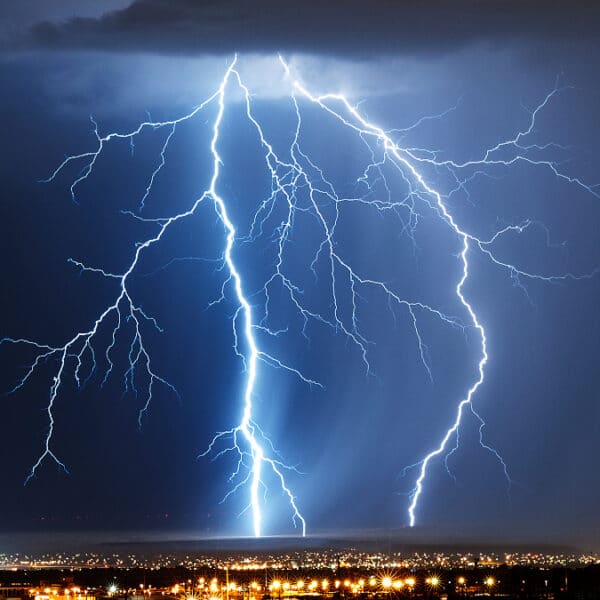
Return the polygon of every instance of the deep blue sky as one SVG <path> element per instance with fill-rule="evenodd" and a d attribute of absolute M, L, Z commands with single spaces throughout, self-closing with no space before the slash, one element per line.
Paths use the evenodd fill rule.
<path fill-rule="evenodd" d="M 3 8 L 0 110 L 4 127 L 0 142 L 2 281 L 0 336 L 26 337 L 57 345 L 90 322 L 114 295 L 114 283 L 78 271 L 65 261 L 70 257 L 111 270 L 121 270 L 148 230 L 118 212 L 134 208 L 157 161 L 164 132 L 138 140 L 133 158 L 127 142 L 111 146 L 72 204 L 68 189 L 76 168 L 47 185 L 37 184 L 69 153 L 89 150 L 94 144 L 88 116 L 93 113 L 103 132 L 129 129 L 149 113 L 157 120 L 187 112 L 213 90 L 235 46 L 226 44 L 210 57 L 192 34 L 188 43 L 172 44 L 172 23 L 155 18 L 158 3 L 139 1 L 133 13 L 27 31 L 30 24 L 73 14 L 67 2 L 50 14 L 35 3 Z M 170 392 L 158 391 L 140 432 L 136 420 L 142 399 L 122 394 L 122 369 L 100 390 L 98 375 L 80 392 L 67 385 L 56 403 L 56 451 L 70 469 L 68 477 L 48 461 L 28 487 L 21 485 L 42 447 L 50 369 L 43 370 L 22 393 L 0 399 L 1 468 L 0 529 L 33 529 L 182 527 L 210 533 L 249 534 L 244 491 L 221 506 L 232 462 L 196 459 L 213 434 L 238 422 L 244 374 L 231 348 L 231 302 L 206 311 L 223 278 L 211 262 L 187 261 L 134 281 L 133 287 L 144 309 L 156 316 L 166 333 L 147 335 L 156 366 L 181 392 L 181 403 Z M 526 281 L 527 294 L 480 254 L 474 253 L 467 293 L 488 332 L 490 363 L 475 405 L 488 423 L 486 438 L 505 458 L 515 483 L 508 498 L 499 464 L 477 445 L 477 423 L 467 418 L 461 431 L 461 449 L 450 459 L 457 481 L 448 477 L 439 463 L 432 465 L 418 514 L 421 525 L 476 532 L 506 531 L 515 536 L 593 544 L 599 533 L 600 478 L 596 467 L 599 434 L 600 278 L 554 285 Z M 566 173 L 597 184 L 600 91 L 598 46 L 583 26 L 597 17 L 580 6 L 565 31 L 555 10 L 524 39 L 522 25 L 534 22 L 530 2 L 522 15 L 509 9 L 494 30 L 492 10 L 457 20 L 446 35 L 438 12 L 429 35 L 420 15 L 407 5 L 405 18 L 420 18 L 420 32 L 401 46 L 387 29 L 388 4 L 370 20 L 370 30 L 380 24 L 384 35 L 364 34 L 349 53 L 342 20 L 336 28 L 329 14 L 321 30 L 304 39 L 288 18 L 291 63 L 312 89 L 347 93 L 382 128 L 400 128 L 459 104 L 442 120 L 429 121 L 405 138 L 406 145 L 440 150 L 444 156 L 463 161 L 526 126 L 529 112 L 559 80 L 568 86 L 540 116 L 533 143 L 557 142 L 569 148 L 555 153 Z M 290 333 L 268 347 L 326 387 L 312 390 L 288 374 L 262 367 L 256 403 L 258 419 L 284 457 L 304 473 L 289 478 L 312 531 L 403 527 L 414 472 L 399 478 L 402 467 L 418 460 L 439 441 L 473 376 L 478 342 L 425 317 L 421 327 L 432 358 L 433 384 L 422 367 L 407 315 L 399 311 L 394 322 L 381 299 L 365 293 L 360 315 L 372 341 L 371 362 L 378 379 L 365 377 L 359 353 L 341 336 L 314 326 L 309 344 L 299 333 L 299 322 L 285 303 L 273 315 Z M 485 238 L 500 226 L 527 218 L 545 223 L 550 239 L 540 227 L 499 245 L 502 258 L 539 273 L 588 272 L 600 265 L 599 198 L 556 180 L 548 170 L 519 166 L 472 182 L 470 199 L 458 194 L 449 202 L 455 216 L 470 231 Z M 394 285 L 403 293 L 465 318 L 452 292 L 459 274 L 456 240 L 426 210 L 416 234 L 416 249 L 399 231 L 399 221 L 350 210 L 340 224 L 339 249 L 359 268 Z M 247 231 L 253 210 L 267 189 L 256 140 L 235 97 L 227 106 L 221 148 L 225 164 L 220 189 L 240 230 Z M 168 215 L 206 189 L 209 173 L 209 129 L 214 110 L 180 128 L 168 154 L 168 164 L 148 202 L 150 215 Z M 262 49 L 251 34 L 241 41 L 240 69 L 256 94 L 256 112 L 273 142 L 281 149 L 295 127 L 291 105 L 280 93 L 281 72 L 270 55 L 279 38 L 267 39 Z M 331 120 L 306 107 L 304 146 L 345 194 L 365 166 L 362 146 Z M 139 272 L 149 273 L 177 256 L 218 257 L 224 236 L 211 210 L 203 209 L 193 221 L 173 231 L 159 251 L 150 253 Z M 290 253 L 292 269 L 326 311 L 326 296 L 303 274 L 315 242 L 311 223 L 299 222 Z M 274 256 L 267 243 L 260 243 L 235 250 L 249 290 L 259 290 Z M 1 389 L 10 389 L 29 354 L 1 347 Z M 267 532 L 290 531 L 287 507 L 275 489 L 265 510 Z M 452 186 L 448 178 L 428 169 L 426 179 L 445 193 Z M 163 27 L 164 35 L 155 49 L 147 39 Z M 345 15 L 346 25 L 359 24 L 360 10 Z M 250 29 L 242 14 L 231 31 Z M 97 17 L 92 5 L 78 9 L 83 17 Z M 187 3 L 177 2 L 172 12 L 175 23 Z"/>

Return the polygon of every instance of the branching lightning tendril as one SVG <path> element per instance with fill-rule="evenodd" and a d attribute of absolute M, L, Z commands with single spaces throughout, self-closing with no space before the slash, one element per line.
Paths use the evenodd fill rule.
<path fill-rule="evenodd" d="M 97 149 L 65 158 L 45 181 L 52 182 L 73 162 L 84 166 L 69 187 L 74 202 L 79 184 L 92 176 L 96 163 L 111 142 L 128 141 L 133 151 L 135 139 L 145 130 L 165 130 L 159 158 L 139 203 L 139 212 L 123 212 L 156 228 L 154 234 L 136 245 L 129 267 L 119 274 L 68 259 L 79 270 L 115 281 L 119 287 L 115 298 L 89 327 L 76 333 L 63 344 L 51 345 L 18 337 L 4 337 L 0 345 L 20 345 L 31 349 L 35 357 L 9 393 L 21 391 L 43 364 L 53 361 L 58 364 L 49 389 L 48 428 L 42 451 L 25 480 L 27 484 L 47 458 L 68 471 L 53 449 L 55 403 L 69 373 L 80 387 L 96 372 L 97 342 L 101 328 L 110 332 L 110 343 L 102 350 L 107 367 L 100 382 L 104 385 L 113 372 L 112 352 L 126 323 L 133 324 L 128 349 L 128 367 L 123 376 L 124 390 L 139 394 L 137 374 L 144 373 L 146 384 L 138 420 L 140 424 L 153 399 L 154 387 L 160 384 L 176 395 L 177 391 L 155 368 L 142 334 L 147 327 L 162 331 L 156 319 L 144 311 L 129 289 L 131 277 L 149 275 L 139 272 L 140 257 L 149 248 L 158 244 L 172 225 L 195 215 L 200 206 L 211 202 L 226 235 L 222 257 L 214 260 L 226 274 L 216 304 L 233 295 L 237 307 L 232 320 L 233 348 L 246 367 L 241 420 L 236 426 L 215 435 L 201 456 L 219 457 L 230 453 L 238 458 L 229 479 L 232 485 L 224 500 L 246 486 L 249 490 L 248 507 L 255 537 L 263 534 L 262 491 L 266 469 L 274 476 L 288 502 L 294 524 L 305 534 L 307 524 L 285 476 L 294 468 L 286 464 L 254 418 L 253 401 L 260 364 L 284 370 L 313 387 L 321 384 L 264 349 L 259 337 L 283 335 L 286 329 L 274 330 L 268 325 L 274 289 L 283 290 L 304 324 L 301 332 L 308 337 L 308 327 L 312 322 L 342 334 L 357 351 L 367 375 L 374 374 L 369 359 L 370 341 L 361 329 L 359 315 L 360 290 L 369 289 L 381 295 L 389 305 L 405 310 L 414 334 L 415 346 L 428 378 L 434 379 L 428 351 L 420 325 L 421 315 L 427 314 L 445 326 L 476 331 L 480 346 L 475 379 L 457 405 L 454 419 L 437 446 L 418 461 L 403 470 L 405 476 L 413 468 L 418 474 L 409 498 L 408 521 L 412 527 L 432 461 L 442 458 L 449 474 L 448 458 L 457 450 L 464 413 L 470 411 L 479 424 L 479 443 L 497 459 L 510 486 L 509 470 L 500 453 L 484 440 L 485 422 L 473 405 L 473 398 L 484 382 L 488 355 L 486 331 L 464 289 L 470 275 L 469 257 L 475 250 L 508 273 L 519 286 L 525 278 L 549 282 L 592 277 L 593 273 L 546 275 L 528 271 L 497 256 L 494 245 L 503 237 L 543 226 L 530 220 L 504 226 L 485 240 L 465 230 L 453 215 L 446 198 L 480 175 L 487 175 L 490 167 L 508 168 L 518 163 L 549 170 L 556 178 L 598 197 L 597 189 L 562 171 L 545 153 L 561 148 L 557 145 L 528 143 L 539 114 L 561 89 L 556 85 L 531 114 L 527 127 L 483 152 L 482 157 L 463 162 L 441 159 L 435 151 L 401 146 L 403 137 L 427 119 L 440 119 L 450 111 L 421 119 L 410 128 L 385 131 L 369 120 L 341 94 L 316 95 L 292 76 L 289 65 L 279 57 L 295 118 L 295 132 L 284 157 L 277 154 L 254 112 L 252 97 L 237 68 L 237 56 L 229 65 L 216 91 L 188 114 L 170 121 L 145 121 L 131 132 L 100 135 L 97 123 L 92 119 Z M 448 227 L 459 243 L 460 277 L 454 290 L 465 317 L 452 316 L 429 304 L 402 296 L 389 283 L 361 272 L 336 247 L 336 231 L 343 206 L 358 203 L 384 214 L 407 212 L 402 230 L 413 238 L 419 217 L 416 207 L 418 202 Z M 240 236 L 231 218 L 227 200 L 218 189 L 221 175 L 220 136 L 230 87 L 241 93 L 246 117 L 257 135 L 271 181 L 271 194 L 258 205 L 247 236 Z M 183 124 L 216 103 L 210 146 L 212 174 L 208 188 L 183 212 L 160 218 L 146 218 L 141 213 L 166 162 L 170 142 Z M 301 146 L 303 104 L 317 109 L 359 137 L 371 158 L 357 184 L 367 191 L 353 198 L 340 195 L 324 171 Z M 321 241 L 309 265 L 316 279 L 318 267 L 326 266 L 331 310 L 328 314 L 314 309 L 303 298 L 302 290 L 286 268 L 285 253 L 298 212 L 311 213 L 319 227 Z M 259 309 L 251 304 L 241 271 L 234 258 L 234 247 L 262 237 L 276 206 L 284 205 L 285 218 L 271 231 L 277 251 L 272 273 L 260 290 L 265 304 Z M 457 183 L 446 197 L 427 180 L 424 168 L 444 169 Z M 409 191 L 402 199 L 395 198 L 384 172 L 389 167 L 403 179 Z M 350 313 L 342 309 L 338 294 L 344 292 L 349 299 Z M 384 195 L 373 193 L 375 179 L 384 187 Z M 92 363 L 91 371 L 84 374 L 86 359 Z"/>

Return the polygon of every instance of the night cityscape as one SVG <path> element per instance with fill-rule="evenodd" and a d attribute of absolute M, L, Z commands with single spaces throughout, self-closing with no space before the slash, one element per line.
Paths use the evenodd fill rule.
<path fill-rule="evenodd" d="M 0 249 L 0 600 L 349 600 L 444 599 L 470 597 L 600 600 L 600 153 L 600 4 L 595 0 L 3 0 L 0 4 Z"/>
<path fill-rule="evenodd" d="M 202 555 L 159 555 L 151 558 L 130 554 L 77 553 L 73 555 L 1 556 L 2 595 L 7 598 L 34 598 L 38 600 L 59 600 L 99 598 L 135 598 L 141 600 L 151 598 L 271 598 L 328 597 L 380 598 L 403 596 L 436 598 L 445 597 L 502 596 L 553 598 L 594 597 L 600 576 L 600 556 L 592 554 L 538 554 L 530 552 L 469 554 L 432 552 L 396 553 L 363 552 L 349 548 L 344 550 L 280 551 L 267 554 L 217 553 Z"/>

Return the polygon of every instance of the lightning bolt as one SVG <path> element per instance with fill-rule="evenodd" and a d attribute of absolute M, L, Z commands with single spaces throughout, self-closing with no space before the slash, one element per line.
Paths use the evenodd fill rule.
<path fill-rule="evenodd" d="M 480 446 L 497 460 L 510 487 L 509 470 L 500 453 L 484 439 L 485 422 L 472 403 L 485 379 L 485 368 L 489 360 L 486 331 L 464 289 L 470 277 L 470 256 L 476 251 L 507 273 L 524 290 L 523 280 L 532 279 L 549 283 L 593 277 L 599 270 L 581 274 L 539 274 L 501 259 L 495 248 L 498 241 L 508 235 L 519 235 L 544 225 L 528 219 L 499 229 L 486 239 L 469 232 L 453 215 L 447 199 L 460 190 L 468 193 L 468 183 L 478 176 L 491 176 L 490 168 L 508 168 L 521 162 L 530 167 L 548 169 L 556 178 L 598 197 L 596 188 L 566 173 L 546 154 L 566 149 L 554 143 L 541 145 L 529 142 L 539 114 L 563 89 L 556 85 L 531 113 L 527 127 L 483 152 L 482 157 L 463 162 L 441 159 L 436 151 L 403 146 L 401 140 L 428 119 L 440 119 L 459 105 L 432 117 L 424 117 L 408 128 L 387 131 L 370 121 L 343 94 L 313 94 L 292 72 L 288 63 L 279 56 L 295 122 L 292 139 L 284 154 L 275 150 L 254 110 L 252 95 L 239 73 L 237 55 L 231 62 L 215 92 L 187 114 L 173 120 L 153 121 L 149 118 L 132 131 L 100 135 L 97 123 L 91 119 L 97 143 L 95 150 L 66 157 L 44 182 L 51 183 L 72 163 L 84 163 L 69 189 L 75 203 L 79 184 L 91 177 L 98 159 L 112 142 L 127 141 L 134 150 L 136 138 L 144 131 L 165 131 L 158 162 L 150 176 L 137 212 L 123 211 L 124 215 L 154 227 L 154 234 L 137 243 L 128 267 L 118 274 L 71 259 L 70 263 L 83 272 L 116 282 L 115 300 L 104 309 L 90 327 L 75 333 L 64 344 L 50 345 L 19 337 L 3 337 L 0 345 L 20 345 L 32 350 L 33 360 L 8 393 L 16 393 L 25 386 L 42 365 L 55 361 L 57 367 L 49 388 L 48 427 L 42 451 L 25 480 L 27 484 L 47 458 L 66 471 L 67 467 L 53 449 L 55 403 L 69 373 L 80 388 L 96 373 L 99 331 L 110 331 L 110 342 L 102 349 L 106 366 L 100 385 L 104 385 L 114 370 L 112 354 L 121 336 L 128 336 L 128 367 L 123 375 L 124 390 L 138 396 L 141 381 L 145 387 L 138 419 L 139 427 L 152 402 L 154 387 L 159 384 L 177 395 L 177 390 L 155 369 L 143 335 L 147 327 L 163 332 L 157 320 L 145 312 L 129 287 L 132 277 L 153 275 L 139 272 L 140 259 L 149 248 L 158 245 L 172 225 L 196 215 L 204 205 L 211 205 L 223 229 L 225 244 L 220 258 L 176 257 L 160 268 L 168 268 L 175 260 L 213 260 L 225 275 L 218 297 L 209 307 L 231 298 L 236 306 L 232 320 L 233 349 L 244 365 L 245 380 L 240 423 L 216 434 L 200 456 L 236 456 L 235 467 L 229 478 L 231 488 L 222 500 L 247 487 L 249 501 L 243 512 L 250 511 L 254 536 L 263 534 L 263 508 L 266 502 L 266 472 L 278 482 L 282 494 L 287 500 L 294 525 L 305 535 L 307 524 L 285 475 L 296 468 L 283 461 L 270 439 L 255 420 L 253 406 L 260 364 L 287 371 L 309 386 L 322 387 L 320 383 L 266 350 L 262 338 L 279 338 L 289 330 L 271 328 L 274 298 L 284 294 L 302 322 L 302 334 L 309 339 L 309 327 L 313 324 L 344 336 L 360 356 L 367 376 L 375 376 L 368 354 L 372 343 L 360 326 L 361 290 L 376 292 L 387 304 L 396 319 L 395 309 L 404 310 L 413 332 L 415 347 L 428 378 L 434 380 L 428 349 L 420 324 L 423 315 L 434 318 L 441 326 L 474 331 L 480 343 L 476 377 L 457 404 L 454 419 L 436 447 L 402 472 L 418 469 L 408 508 L 408 521 L 413 527 L 428 473 L 436 459 L 442 458 L 449 474 L 448 458 L 458 449 L 460 428 L 467 410 L 478 421 Z M 403 296 L 390 283 L 362 271 L 339 248 L 335 237 L 343 210 L 354 204 L 399 218 L 402 230 L 415 244 L 415 231 L 422 211 L 427 211 L 444 223 L 458 243 L 459 278 L 453 290 L 464 316 L 453 316 L 417 299 Z M 222 166 L 219 148 L 228 92 L 233 87 L 240 93 L 247 121 L 255 130 L 271 185 L 270 195 L 258 204 L 248 232 L 241 236 L 230 216 L 227 201 L 219 190 Z M 217 105 L 209 147 L 213 170 L 207 189 L 182 213 L 151 219 L 142 215 L 154 183 L 166 165 L 169 146 L 178 128 L 202 113 L 210 105 Z M 357 136 L 371 158 L 356 183 L 359 194 L 350 197 L 340 194 L 322 167 L 302 147 L 304 105 L 313 106 Z M 308 262 L 308 268 L 329 300 L 327 310 L 321 310 L 310 301 L 285 260 L 298 215 L 310 215 L 319 233 L 319 246 Z M 233 250 L 269 234 L 276 250 L 271 273 L 260 289 L 248 292 Z M 445 196 L 427 180 L 426 168 L 445 171 L 456 184 Z M 401 178 L 408 191 L 398 197 L 387 174 L 390 170 Z"/>
<path fill-rule="evenodd" d="M 463 272 L 454 290 L 480 340 L 480 356 L 477 366 L 477 377 L 457 406 L 454 420 L 437 446 L 416 463 L 405 468 L 403 474 L 412 468 L 418 467 L 418 476 L 414 487 L 410 494 L 410 503 L 408 507 L 408 518 L 411 528 L 416 522 L 416 512 L 428 471 L 433 460 L 445 454 L 445 466 L 451 476 L 446 459 L 458 448 L 459 432 L 465 410 L 469 409 L 479 423 L 479 444 L 498 460 L 509 487 L 512 483 L 506 463 L 498 451 L 484 441 L 483 432 L 486 423 L 473 406 L 474 396 L 485 380 L 485 367 L 489 360 L 486 332 L 473 306 L 464 293 L 464 287 L 469 277 L 469 254 L 473 244 L 497 266 L 507 269 L 521 287 L 520 278 L 536 279 L 550 283 L 569 279 L 574 280 L 585 279 L 595 276 L 600 271 L 598 267 L 589 273 L 546 275 L 530 272 L 497 258 L 492 249 L 493 243 L 509 232 L 521 233 L 537 224 L 529 220 L 499 229 L 489 240 L 482 239 L 463 229 L 453 216 L 441 194 L 427 182 L 417 166 L 424 163 L 439 168 L 447 167 L 455 172 L 470 168 L 481 168 L 495 166 L 508 167 L 521 162 L 531 166 L 547 168 L 559 179 L 579 187 L 596 197 L 600 197 L 594 186 L 588 185 L 578 178 L 562 172 L 552 160 L 531 157 L 527 153 L 531 151 L 544 151 L 550 148 L 565 148 L 553 143 L 543 145 L 526 143 L 526 139 L 535 129 L 537 117 L 553 97 L 565 89 L 555 86 L 532 112 L 528 126 L 511 138 L 500 142 L 485 152 L 482 158 L 466 161 L 461 163 L 449 160 L 439 160 L 434 152 L 401 147 L 392 138 L 390 133 L 365 119 L 344 95 L 332 94 L 317 96 L 308 91 L 297 79 L 292 82 L 297 92 L 326 111 L 362 136 L 374 138 L 382 147 L 383 158 L 367 167 L 365 174 L 371 169 L 382 165 L 387 158 L 407 172 L 426 196 L 418 196 L 427 203 L 452 230 L 461 242 L 462 247 L 459 256 Z M 347 116 L 335 110 L 327 103 L 332 101 L 341 104 Z M 423 355 L 421 337 L 415 325 L 422 358 L 431 377 L 431 373 Z M 515 152 L 508 158 L 497 158 L 498 154 L 506 150 Z M 287 75 L 291 77 L 290 68 L 281 56 L 280 59 Z M 449 444 L 454 436 L 457 444 L 449 450 Z M 467 181 L 456 178 L 461 189 Z M 380 204 L 372 203 L 379 208 Z"/>

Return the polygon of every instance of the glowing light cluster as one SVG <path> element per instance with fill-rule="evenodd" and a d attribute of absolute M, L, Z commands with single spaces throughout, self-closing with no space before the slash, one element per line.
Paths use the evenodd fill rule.
<path fill-rule="evenodd" d="M 480 158 L 462 162 L 439 159 L 434 152 L 404 147 L 395 140 L 394 131 L 386 131 L 368 120 L 343 94 L 316 95 L 292 75 L 289 65 L 280 57 L 279 67 L 290 88 L 289 98 L 295 115 L 295 133 L 285 156 L 277 154 L 254 112 L 251 92 L 243 81 L 234 58 L 215 92 L 191 112 L 171 121 L 145 121 L 132 131 L 102 135 L 93 121 L 97 144 L 95 150 L 67 157 L 46 180 L 51 183 L 73 163 L 84 166 L 69 187 L 75 202 L 79 185 L 92 176 L 97 160 L 112 142 L 125 141 L 131 143 L 144 131 L 164 129 L 168 133 L 139 205 L 139 212 L 125 214 L 155 227 L 155 234 L 137 244 L 128 267 L 121 273 L 114 273 L 70 259 L 82 272 L 97 274 L 117 282 L 118 293 L 92 324 L 61 344 L 51 345 L 19 337 L 4 337 L 0 344 L 26 346 L 35 356 L 9 393 L 19 392 L 42 366 L 52 361 L 57 366 L 49 388 L 48 427 L 42 451 L 27 477 L 26 484 L 47 458 L 67 470 L 53 448 L 55 402 L 67 377 L 71 376 L 82 387 L 96 371 L 99 331 L 111 331 L 111 342 L 102 350 L 107 366 L 101 381 L 105 384 L 114 367 L 111 355 L 126 322 L 134 325 L 128 353 L 129 365 L 124 375 L 125 390 L 136 390 L 136 375 L 142 372 L 146 377 L 145 402 L 139 414 L 139 425 L 153 398 L 154 388 L 158 383 L 177 395 L 176 388 L 156 371 L 144 339 L 145 327 L 160 329 L 156 319 L 144 312 L 131 291 L 130 282 L 139 266 L 141 256 L 150 248 L 159 244 L 169 229 L 196 214 L 199 207 L 211 202 L 224 230 L 224 246 L 220 266 L 225 276 L 218 301 L 233 299 L 237 307 L 232 320 L 233 349 L 246 367 L 240 422 L 232 428 L 216 434 L 201 456 L 235 454 L 237 466 L 229 478 L 233 486 L 224 499 L 246 486 L 254 536 L 262 535 L 264 501 L 260 495 L 268 469 L 287 499 L 293 522 L 305 536 L 307 524 L 285 476 L 293 468 L 284 463 L 255 419 L 253 403 L 260 365 L 286 370 L 312 387 L 321 384 L 266 350 L 260 336 L 278 336 L 268 325 L 274 289 L 283 290 L 304 323 L 303 334 L 310 323 L 317 323 L 345 336 L 363 361 L 366 374 L 372 373 L 367 336 L 361 329 L 358 315 L 360 291 L 368 289 L 380 294 L 386 302 L 405 311 L 414 333 L 415 347 L 428 377 L 433 377 L 420 322 L 421 315 L 431 316 L 443 326 L 474 330 L 480 342 L 476 377 L 456 406 L 455 418 L 436 447 L 403 472 L 416 468 L 418 472 L 408 508 L 408 521 L 412 527 L 430 466 L 437 457 L 446 459 L 456 450 L 463 415 L 468 410 L 478 420 L 480 445 L 498 460 L 509 485 L 508 467 L 498 452 L 483 440 L 485 422 L 473 405 L 474 396 L 484 381 L 488 356 L 486 332 L 470 300 L 465 296 L 465 285 L 470 276 L 469 256 L 476 250 L 519 282 L 528 278 L 550 282 L 590 277 L 596 273 L 547 275 L 531 272 L 497 257 L 494 245 L 507 234 L 522 234 L 540 224 L 529 220 L 505 226 L 485 240 L 466 230 L 453 215 L 444 195 L 425 178 L 425 169 L 432 167 L 452 174 L 460 190 L 474 174 L 492 166 L 508 168 L 518 163 L 549 170 L 559 179 L 597 196 L 595 188 L 563 172 L 552 159 L 539 157 L 554 147 L 527 144 L 540 111 L 562 90 L 556 86 L 532 113 L 526 129 L 486 150 Z M 336 246 L 336 231 L 343 206 L 357 202 L 384 215 L 406 211 L 408 218 L 405 231 L 413 237 L 417 219 L 417 203 L 445 225 L 461 246 L 457 258 L 461 273 L 453 290 L 465 316 L 449 316 L 435 306 L 404 297 L 387 282 L 359 271 Z M 242 96 L 247 120 L 256 133 L 271 182 L 272 194 L 258 205 L 246 242 L 262 237 L 276 206 L 283 206 L 285 217 L 270 231 L 277 249 L 273 271 L 261 290 L 265 302 L 259 319 L 244 285 L 245 278 L 233 255 L 240 237 L 232 219 L 226 197 L 221 193 L 222 161 L 219 150 L 228 94 L 233 89 Z M 141 215 L 156 180 L 167 163 L 168 146 L 180 127 L 216 104 L 209 149 L 213 168 L 208 188 L 183 212 L 159 218 L 148 218 Z M 312 106 L 358 137 L 372 158 L 359 182 L 367 192 L 350 199 L 339 194 L 325 172 L 301 146 L 303 106 Z M 327 288 L 332 309 L 330 315 L 316 311 L 303 300 L 302 291 L 286 267 L 285 252 L 298 211 L 314 215 L 320 237 L 318 252 L 309 259 L 310 268 L 316 276 L 317 265 L 327 266 Z M 410 192 L 397 199 L 390 189 L 382 166 L 397 170 Z M 372 195 L 374 177 L 383 180 L 388 196 Z M 339 295 L 344 293 L 349 300 L 350 314 L 340 308 Z M 396 582 L 389 578 L 380 583 L 385 589 L 396 588 Z M 86 358 L 93 364 L 90 373 L 84 374 Z M 305 585 L 312 590 L 326 582 L 314 582 Z M 415 583 L 408 580 L 397 583 L 411 587 Z M 432 577 L 429 583 L 437 586 L 437 578 Z"/>

